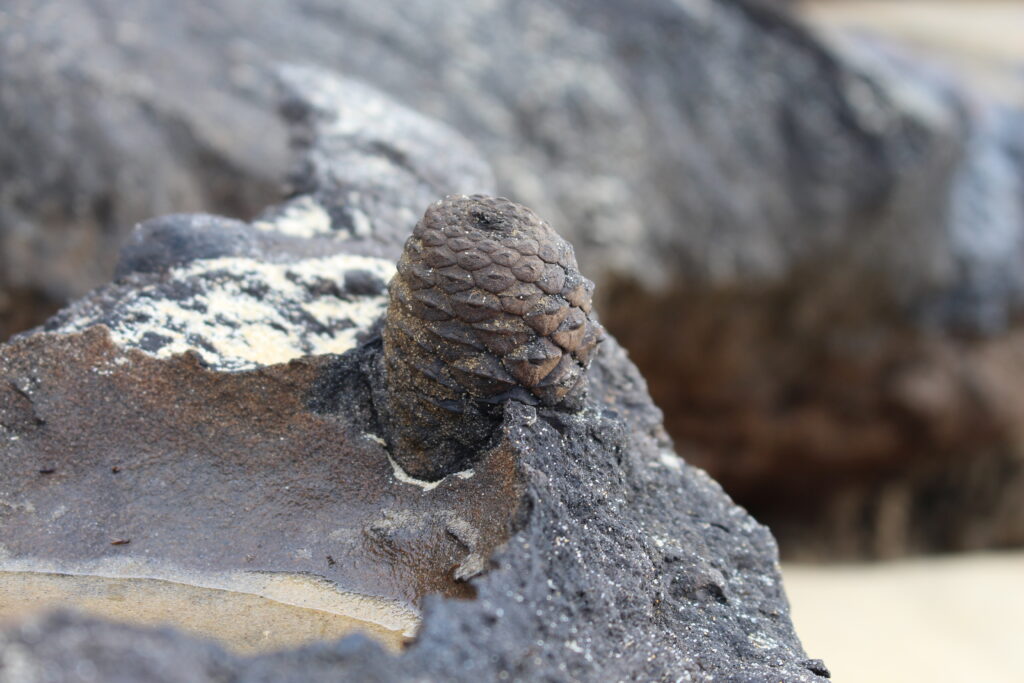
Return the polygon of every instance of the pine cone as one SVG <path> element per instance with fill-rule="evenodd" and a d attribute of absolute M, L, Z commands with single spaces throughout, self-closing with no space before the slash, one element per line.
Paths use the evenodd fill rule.
<path fill-rule="evenodd" d="M 485 447 L 501 418 L 500 404 L 509 399 L 572 410 L 581 407 L 587 384 L 586 370 L 595 347 L 603 337 L 602 327 L 590 317 L 593 284 L 579 273 L 572 247 L 530 210 L 503 198 L 451 196 L 429 207 L 406 244 L 390 287 L 390 300 L 383 336 L 395 459 L 412 475 L 433 480 L 456 470 Z"/>

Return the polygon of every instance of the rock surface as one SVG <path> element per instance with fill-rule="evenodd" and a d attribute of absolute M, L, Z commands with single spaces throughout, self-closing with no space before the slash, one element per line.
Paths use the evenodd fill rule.
<path fill-rule="evenodd" d="M 970 272 L 997 272 L 972 303 L 949 299 L 948 315 L 998 325 L 1021 290 L 1021 273 L 1010 265 L 1021 239 L 1020 209 L 991 216 L 999 225 L 981 225 L 973 206 L 978 192 L 1010 209 L 1021 177 L 1009 149 L 1017 133 L 972 110 L 978 104 L 954 81 L 877 48 L 824 42 L 778 8 L 747 0 L 647 0 L 631 3 L 548 0 L 525 7 L 509 2 L 471 4 L 453 20 L 444 0 L 409 7 L 403 2 L 294 4 L 273 0 L 254 15 L 243 1 L 223 0 L 213 12 L 203 4 L 90 0 L 69 10 L 60 3 L 17 0 L 4 8 L 4 118 L 18 144 L 3 146 L 16 182 L 5 196 L 3 228 L 11 282 L 43 282 L 80 290 L 54 263 L 87 249 L 100 269 L 85 276 L 97 282 L 112 250 L 95 236 L 115 232 L 160 209 L 202 208 L 244 215 L 258 208 L 286 164 L 285 133 L 269 112 L 276 61 L 311 61 L 351 73 L 456 126 L 493 158 L 501 191 L 521 199 L 564 229 L 589 271 L 654 281 L 693 281 L 714 284 L 786 280 L 795 269 L 822 260 L 851 274 L 868 267 L 888 296 L 920 306 L 927 295 L 973 287 Z M 60 244 L 64 232 L 95 246 Z M 40 276 L 36 265 L 54 268 Z"/>
<path fill-rule="evenodd" d="M 786 547 L 813 553 L 884 554 L 1024 543 L 1022 443 L 1007 416 L 1006 399 L 1024 382 L 1019 365 L 960 364 L 956 357 L 1011 358 L 1023 290 L 1022 114 L 974 93 L 960 81 L 884 43 L 817 36 L 776 4 L 749 0 L 560 0 L 460 3 L 456 12 L 448 0 L 355 2 L 266 0 L 256 14 L 244 0 L 163 2 L 12 0 L 0 12 L 0 138 L 4 191 L 0 206 L 0 338 L 107 278 L 123 231 L 149 215 L 196 209 L 248 219 L 272 198 L 287 163 L 287 133 L 271 112 L 277 62 L 311 62 L 349 73 L 458 128 L 493 161 L 497 191 L 533 207 L 574 242 L 583 269 L 598 283 L 604 319 L 642 368 L 675 440 L 743 502 L 780 529 Z M 303 177 L 338 191 L 350 164 L 309 157 L 313 169 L 292 183 L 303 194 L 277 208 L 295 219 L 278 225 L 368 235 L 367 244 L 411 218 L 367 195 L 328 216 Z M 436 167 L 407 134 L 408 149 L 392 150 L 378 133 L 373 140 L 349 140 L 341 152 L 407 171 L 381 177 L 382 183 L 422 180 L 420 208 L 437 196 Z M 373 130 L 372 113 L 358 129 Z"/>
<path fill-rule="evenodd" d="M 389 159 L 365 165 L 371 189 L 361 198 L 363 166 L 346 162 L 347 183 L 312 173 L 303 178 L 310 191 L 251 224 L 210 216 L 170 216 L 142 225 L 122 253 L 119 279 L 77 302 L 41 328 L 0 347 L 1 569 L 172 578 L 186 582 L 234 575 L 304 576 L 392 611 L 421 618 L 416 639 L 397 657 L 363 636 L 248 659 L 167 629 L 149 630 L 72 615 L 56 615 L 10 625 L 0 633 L 0 680 L 100 679 L 134 681 L 277 680 L 690 680 L 813 681 L 827 675 L 821 662 L 806 659 L 790 622 L 772 537 L 703 473 L 675 456 L 640 375 L 612 338 L 600 345 L 590 369 L 591 395 L 580 413 L 510 402 L 505 405 L 498 442 L 468 470 L 432 483 L 414 480 L 393 464 L 377 431 L 379 320 L 386 300 L 382 287 L 402 243 L 393 217 L 415 209 L 420 197 L 395 183 L 377 191 L 390 163 L 396 176 L 423 178 L 416 165 Z M 346 125 L 360 101 L 341 99 L 337 119 L 305 118 L 308 160 L 328 165 L 362 149 Z M 431 162 L 462 160 L 431 181 L 446 192 L 488 189 L 454 133 L 432 128 L 439 150 Z M 349 84 L 314 70 L 296 68 L 287 77 L 297 106 L 304 88 L 323 106 L 322 93 L 345 93 Z M 371 231 L 316 232 L 320 216 L 362 210 L 372 198 L 381 211 L 366 210 Z M 409 120 L 402 108 L 374 99 L 378 121 Z"/>
<path fill-rule="evenodd" d="M 981 78 L 976 63 L 964 74 L 876 36 L 831 31 L 811 37 L 846 68 L 861 72 L 895 107 L 926 127 L 931 145 L 954 145 L 955 154 L 941 153 L 924 167 L 946 170 L 915 200 L 912 178 L 894 174 L 895 192 L 878 205 L 882 213 L 864 218 L 849 240 L 794 264 L 784 278 L 712 286 L 687 280 L 657 295 L 636 283 L 618 291 L 603 318 L 650 380 L 651 394 L 666 414 L 666 426 L 687 458 L 710 471 L 734 497 L 773 529 L 787 555 L 807 558 L 872 557 L 1011 546 L 1024 544 L 1024 444 L 1019 426 L 1024 370 L 1019 350 L 1021 260 L 1023 115 L 1009 88 L 972 88 Z M 902 14 L 917 34 L 939 23 L 940 15 L 986 16 L 979 3 L 946 3 L 941 10 L 926 3 L 822 3 L 816 16 L 860 12 L 866 22 Z M 944 240 L 950 251 L 931 285 L 896 293 L 921 273 Z M 988 73 L 997 80 L 1020 70 L 1019 46 L 1011 42 L 1004 62 Z M 913 159 L 887 143 L 880 145 L 875 176 L 897 159 Z M 884 226 L 885 204 L 907 189 L 893 222 Z M 887 276 L 880 250 L 909 260 Z M 1019 10 L 1002 7 L 993 25 L 1009 25 Z M 917 211 L 925 230 L 919 244 L 908 230 Z M 956 41 L 971 34 L 965 29 L 934 38 Z M 975 33 L 995 41 L 998 30 Z M 941 110 L 951 127 L 937 125 Z"/>

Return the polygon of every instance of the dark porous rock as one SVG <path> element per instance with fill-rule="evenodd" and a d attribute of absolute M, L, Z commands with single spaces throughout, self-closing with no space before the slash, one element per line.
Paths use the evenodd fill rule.
<path fill-rule="evenodd" d="M 674 680 L 814 681 L 828 675 L 820 661 L 808 659 L 793 631 L 772 536 L 705 474 L 676 456 L 641 376 L 612 337 L 591 353 L 588 390 L 577 405 L 509 400 L 501 404 L 493 439 L 460 471 L 429 483 L 409 475 L 393 458 L 380 421 L 389 409 L 380 330 L 388 299 L 379 283 L 390 279 L 403 242 L 394 217 L 426 208 L 402 180 L 387 181 L 379 159 L 366 162 L 385 188 L 373 202 L 362 202 L 353 186 L 312 173 L 301 179 L 308 191 L 251 223 L 170 217 L 166 231 L 144 229 L 126 251 L 122 277 L 71 306 L 43 327 L 0 347 L 0 590 L 25 576 L 160 581 L 295 600 L 295 591 L 357 604 L 368 633 L 246 657 L 173 629 L 114 624 L 79 613 L 22 617 L 0 630 L 0 677 L 23 681 L 88 679 L 130 681 Z M 230 245 L 257 245 L 263 253 L 187 241 L 172 261 L 155 266 L 140 241 L 187 233 L 199 221 L 214 231 L 228 227 Z M 479 161 L 433 159 L 422 169 L 408 158 L 393 171 L 401 178 L 426 178 L 446 195 L 484 178 L 457 170 L 484 167 Z M 326 163 L 354 132 L 343 125 L 323 125 L 309 139 L 307 169 Z M 334 231 L 322 217 L 363 210 L 376 235 Z M 310 93 L 308 106 L 327 111 L 323 93 L 354 92 L 322 73 L 306 71 L 307 81 L 330 86 Z M 378 116 L 406 116 L 399 106 L 378 98 Z M 382 632 L 399 634 L 398 653 L 381 647 Z M 437 152 L 462 157 L 467 148 L 447 145 Z M 408 142 L 398 128 L 391 148 L 400 149 Z M 359 104 L 346 99 L 336 103 L 339 113 Z"/>

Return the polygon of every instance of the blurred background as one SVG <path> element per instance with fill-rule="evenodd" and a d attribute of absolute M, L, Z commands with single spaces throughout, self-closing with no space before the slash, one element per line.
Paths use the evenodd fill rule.
<path fill-rule="evenodd" d="M 65 303 L 111 278 L 118 246 L 137 221 L 167 212 L 204 211 L 247 219 L 288 194 L 289 140 L 276 104 L 274 69 L 285 63 L 315 63 L 363 80 L 460 130 L 492 161 L 501 193 L 533 207 L 575 244 L 583 270 L 598 283 L 599 314 L 644 373 L 682 457 L 709 472 L 778 537 L 798 631 L 812 656 L 825 658 L 838 681 L 1024 681 L 1024 589 L 1024 222 L 1024 2 L 969 0 L 490 0 L 486 1 L 200 0 L 4 0 L 0 5 L 0 340 L 40 323 Z"/>

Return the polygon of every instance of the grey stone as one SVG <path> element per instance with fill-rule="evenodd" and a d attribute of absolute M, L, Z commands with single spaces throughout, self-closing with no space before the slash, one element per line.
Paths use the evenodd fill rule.
<path fill-rule="evenodd" d="M 677 458 L 640 374 L 611 337 L 600 346 L 590 367 L 591 399 L 577 413 L 506 403 L 499 446 L 485 454 L 467 485 L 518 481 L 515 487 L 460 494 L 457 476 L 439 499 L 415 493 L 412 512 L 369 525 L 370 539 L 414 544 L 418 556 L 447 571 L 454 562 L 440 547 L 484 555 L 435 580 L 418 603 L 423 621 L 415 642 L 397 656 L 361 636 L 258 657 L 239 657 L 175 632 L 109 624 L 78 616 L 56 615 L 0 630 L 0 680 L 223 681 L 579 680 L 814 681 L 828 674 L 818 660 L 808 660 L 791 625 L 772 536 L 701 471 Z M 384 292 L 349 286 L 386 259 L 355 253 L 367 245 L 354 237 L 299 236 L 294 213 L 269 211 L 269 226 L 246 225 L 254 241 L 271 235 L 280 249 L 270 261 L 198 251 L 199 259 L 162 269 L 131 273 L 71 306 L 49 325 L 0 347 L 3 487 L 6 498 L 35 502 L 3 510 L 4 565 L 67 561 L 121 554 L 131 562 L 167 560 L 205 570 L 238 562 L 236 540 L 279 529 L 308 535 L 347 500 L 330 492 L 341 480 L 332 468 L 366 459 L 366 476 L 390 472 L 383 445 L 360 438 L 378 419 L 369 406 L 381 391 L 379 321 Z M 95 543 L 105 518 L 91 518 L 117 499 L 96 495 L 94 474 L 110 475 L 109 458 L 136 458 L 138 470 L 122 482 L 130 511 L 119 522 L 135 529 L 131 544 Z M 249 562 L 266 571 L 295 570 L 338 583 L 394 581 L 393 571 L 347 572 L 265 543 Z M 386 182 L 388 195 L 380 198 L 382 235 L 364 238 L 382 252 L 397 253 L 403 237 L 387 226 L 393 211 L 419 199 L 407 184 Z M 332 213 L 360 202 L 313 173 L 302 179 L 311 195 L 292 198 Z M 508 538 L 500 548 L 480 546 L 449 520 L 473 508 L 495 512 L 467 520 L 472 525 L 498 524 Z M 275 357 L 230 337 L 236 325 L 271 326 L 288 341 Z M 190 537 L 207 538 L 206 523 L 227 533 L 232 526 L 195 510 L 237 511 L 243 499 L 245 529 L 223 535 L 222 543 L 197 553 Z M 437 528 L 446 523 L 448 543 L 425 553 L 415 534 Z M 313 336 L 350 333 L 343 349 L 306 348 Z M 329 156 L 339 131 L 325 130 L 308 154 Z M 236 301 L 256 319 L 231 319 L 216 300 Z M 324 264 L 358 267 L 334 269 L 336 289 L 318 280 Z M 177 348 L 151 348 L 152 335 L 177 335 Z M 43 512 L 58 499 L 73 512 L 56 520 Z M 169 324 L 211 325 L 205 338 Z M 139 298 L 170 314 L 140 316 Z M 264 309 L 242 298 L 254 287 Z M 292 284 L 268 296 L 270 285 Z M 39 475 L 42 459 L 52 474 Z"/>
<path fill-rule="evenodd" d="M 530 205 L 562 228 L 577 246 L 581 262 L 598 281 L 611 273 L 639 279 L 647 286 L 679 280 L 714 285 L 785 279 L 798 267 L 825 262 L 858 278 L 882 278 L 884 296 L 935 318 L 991 327 L 1007 317 L 1020 293 L 1020 274 L 1009 254 L 1019 253 L 1020 211 L 1001 212 L 1019 197 L 1020 167 L 1005 151 L 1014 137 L 1003 126 L 969 112 L 971 96 L 960 86 L 872 46 L 826 43 L 776 7 L 748 0 L 650 0 L 628 3 L 561 0 L 460 4 L 456 12 L 445 2 L 265 2 L 257 14 L 239 0 L 218 3 L 98 0 L 75 4 L 16 0 L 4 9 L 3 94 L 5 157 L 9 170 L 0 221 L 9 286 L 34 286 L 66 297 L 102 280 L 121 232 L 150 212 L 197 209 L 247 216 L 273 193 L 274 181 L 287 164 L 284 132 L 269 111 L 277 62 L 312 62 L 354 75 L 455 126 L 483 149 L 498 174 L 498 191 Z M 367 214 L 331 217 L 355 231 Z M 397 160 L 410 150 L 374 149 Z M 979 202 L 990 207 L 991 220 L 978 217 Z M 81 252 L 99 266 L 83 271 Z M 436 169 L 421 163 L 427 186 Z"/>
<path fill-rule="evenodd" d="M 254 242 L 243 222 L 202 214 L 171 215 L 145 221 L 137 226 L 121 250 L 113 278 L 120 279 L 132 273 L 155 272 L 196 260 L 231 256 L 254 255 Z"/>
<path fill-rule="evenodd" d="M 674 436 L 746 505 L 780 528 L 807 529 L 806 520 L 846 519 L 810 535 L 813 546 L 861 533 L 887 477 L 902 477 L 915 511 L 867 526 L 903 525 L 907 540 L 885 545 L 899 552 L 1021 543 L 1019 493 L 1003 484 L 1007 467 L 1022 481 L 1015 421 L 998 413 L 1018 381 L 1014 360 L 994 372 L 1007 385 L 976 397 L 993 372 L 959 374 L 949 363 L 925 371 L 955 377 L 950 409 L 920 413 L 889 378 L 928 366 L 935 338 L 951 352 L 990 355 L 983 340 L 1011 348 L 1024 285 L 1020 112 L 997 107 L 962 82 L 878 41 L 820 36 L 776 4 L 751 0 L 504 0 L 454 5 L 447 0 L 354 2 L 265 0 L 257 13 L 243 0 L 164 2 L 160 0 L 9 0 L 0 18 L 0 336 L 37 323 L 60 302 L 106 280 L 129 226 L 153 214 L 202 210 L 248 220 L 279 194 L 276 183 L 289 166 L 288 145 L 309 146 L 323 109 L 316 98 L 286 104 L 291 134 L 271 111 L 285 63 L 284 91 L 314 74 L 297 65 L 316 65 L 345 73 L 454 128 L 480 148 L 494 167 L 494 191 L 533 207 L 574 242 L 582 269 L 595 281 L 605 322 L 644 367 Z M 329 156 L 307 156 L 285 193 L 299 193 L 253 222 L 285 232 L 295 225 L 317 225 L 322 237 L 286 247 L 313 253 L 344 237 L 354 253 L 392 258 L 384 233 L 406 229 L 419 210 L 380 205 L 378 197 L 441 195 L 436 179 L 465 160 L 464 139 L 445 135 L 451 155 L 432 161 L 432 132 L 388 136 L 388 126 L 408 127 L 413 112 L 376 124 L 365 108 Z M 947 481 L 978 481 L 963 473 L 981 460 L 987 473 L 976 489 L 936 497 Z M 302 183 L 308 176 L 339 193 L 355 184 L 366 191 L 339 204 Z M 490 192 L 480 166 L 463 169 L 469 192 Z M 378 96 L 349 81 L 349 102 L 372 104 Z M 922 479 L 913 451 L 923 461 L 956 463 Z M 667 331 L 640 310 L 685 322 Z M 706 329 L 729 336 L 709 350 L 700 335 Z M 949 518 L 970 520 L 926 532 L 923 523 Z M 266 260 L 279 251 L 270 234 L 259 240 Z M 374 173 L 375 165 L 408 167 L 404 173 Z M 1001 491 L 997 511 L 987 510 L 992 487 Z M 144 345 L 158 347 L 168 335 L 155 331 Z M 792 465 L 793 442 L 808 456 Z M 892 370 L 893 357 L 912 367 Z M 820 368 L 839 366 L 835 379 Z"/>

